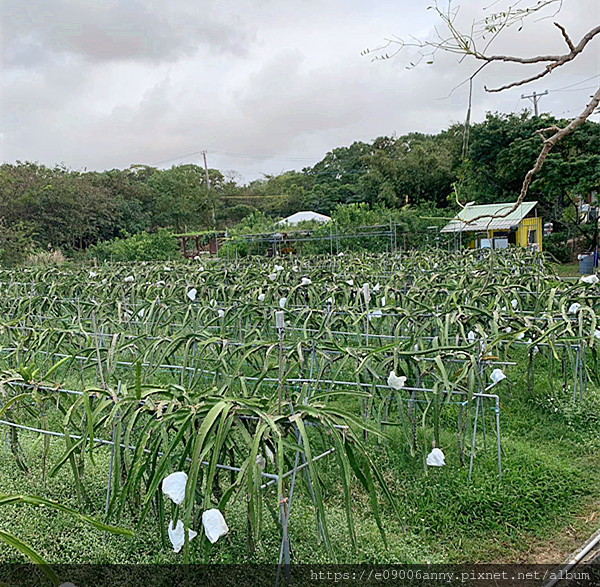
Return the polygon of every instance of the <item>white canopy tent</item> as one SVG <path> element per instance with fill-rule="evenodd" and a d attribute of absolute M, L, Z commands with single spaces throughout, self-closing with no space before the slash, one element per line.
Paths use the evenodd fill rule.
<path fill-rule="evenodd" d="M 277 224 L 282 225 L 286 225 L 290 226 L 299 224 L 301 222 L 312 221 L 326 223 L 331 221 L 331 218 L 329 216 L 311 211 L 300 211 L 278 222 Z"/>

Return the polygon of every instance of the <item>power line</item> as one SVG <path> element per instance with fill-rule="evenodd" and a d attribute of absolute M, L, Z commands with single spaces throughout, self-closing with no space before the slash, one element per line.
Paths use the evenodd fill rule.
<path fill-rule="evenodd" d="M 513 114 L 515 112 L 522 98 L 520 97 L 519 97 L 515 105 L 512 110 Z"/>
<path fill-rule="evenodd" d="M 202 149 L 197 151 L 181 155 L 154 163 L 154 166 L 156 166 L 186 158 L 207 153 L 222 155 L 229 157 L 245 158 L 250 159 L 271 159 L 288 161 L 311 162 L 320 160 L 320 157 L 288 157 L 276 155 L 253 154 L 247 153 L 239 153 L 229 152 L 212 149 Z"/>
<path fill-rule="evenodd" d="M 557 92 L 555 91 L 562 91 L 576 86 L 580 84 L 585 83 L 592 80 L 597 78 L 600 77 L 600 73 L 595 75 L 588 78 L 572 84 L 551 91 Z"/>
<path fill-rule="evenodd" d="M 288 194 L 270 194 L 254 195 L 232 194 L 228 195 L 226 194 L 219 194 L 220 197 L 230 199 L 253 199 L 276 198 L 281 198 L 292 197 Z"/>
<path fill-rule="evenodd" d="M 568 110 L 562 111 L 559 115 L 561 116 L 565 114 L 568 114 L 577 111 L 582 110 L 579 108 L 573 108 Z"/>
<path fill-rule="evenodd" d="M 290 161 L 312 161 L 319 160 L 319 157 L 305 158 L 307 157 L 288 157 L 276 155 L 249 154 L 228 152 L 208 149 L 207 152 L 212 153 L 219 154 L 232 157 L 249 158 L 266 159 L 274 159 Z"/>
<path fill-rule="evenodd" d="M 595 89 L 599 86 L 598 85 L 594 85 L 592 86 L 588 86 L 581 88 L 568 89 L 556 90 L 551 90 L 551 93 L 562 92 L 574 92 L 586 90 Z"/>
<path fill-rule="evenodd" d="M 201 150 L 194 152 L 183 155 L 182 155 L 154 163 L 153 166 L 157 166 L 162 164 L 167 163 L 181 159 L 187 158 L 196 155 L 202 154 L 204 150 Z"/>

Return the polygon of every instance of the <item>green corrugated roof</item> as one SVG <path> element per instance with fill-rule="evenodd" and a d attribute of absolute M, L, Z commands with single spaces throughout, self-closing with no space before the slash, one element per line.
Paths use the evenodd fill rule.
<path fill-rule="evenodd" d="M 481 205 L 468 205 L 464 207 L 450 223 L 443 228 L 441 232 L 467 232 L 493 230 L 508 230 L 512 227 L 518 225 L 533 209 L 537 205 L 537 201 L 531 202 L 523 202 L 514 210 L 507 215 L 506 214 L 514 207 L 514 203 L 487 204 Z"/>

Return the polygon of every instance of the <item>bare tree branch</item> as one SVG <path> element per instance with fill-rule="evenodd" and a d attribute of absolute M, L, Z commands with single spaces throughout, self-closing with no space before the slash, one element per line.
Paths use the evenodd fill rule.
<path fill-rule="evenodd" d="M 495 88 L 484 88 L 489 92 L 500 92 L 507 89 L 524 85 L 547 75 L 556 69 L 574 60 L 600 32 L 600 25 L 594 26 L 581 39 L 576 46 L 565 29 L 559 22 L 554 22 L 569 49 L 568 53 L 562 54 L 525 57 L 507 55 L 487 55 L 487 50 L 492 42 L 505 29 L 515 24 L 522 25 L 525 18 L 552 6 L 557 8 L 552 18 L 562 9 L 563 0 L 539 0 L 534 4 L 523 7 L 522 0 L 515 0 L 506 10 L 498 11 L 482 20 L 473 22 L 468 33 L 461 32 L 455 24 L 459 8 L 452 5 L 452 0 L 447 0 L 447 9 L 440 8 L 438 0 L 434 0 L 434 5 L 430 7 L 435 11 L 445 25 L 448 34 L 443 36 L 435 26 L 436 40 L 431 41 L 421 41 L 414 38 L 410 43 L 398 38 L 387 39 L 385 44 L 372 51 L 378 54 L 393 45 L 399 46 L 392 54 L 376 55 L 375 59 L 390 59 L 407 47 L 417 48 L 419 57 L 415 63 L 409 63 L 412 68 L 425 59 L 432 64 L 438 51 L 460 55 L 461 61 L 467 57 L 471 57 L 483 63 L 463 84 L 469 82 L 469 102 L 465 126 L 465 140 L 462 153 L 466 155 L 466 144 L 470 122 L 472 84 L 475 77 L 490 63 L 516 63 L 524 65 L 545 64 L 544 69 L 532 76 Z M 504 218 L 516 210 L 524 200 L 535 175 L 539 172 L 549 154 L 558 141 L 572 132 L 587 120 L 600 103 L 600 88 L 598 88 L 591 101 L 579 116 L 575 118 L 564 128 L 553 126 L 537 132 L 543 141 L 543 145 L 534 165 L 526 174 L 517 200 L 511 208 L 505 213 L 491 215 L 480 215 L 464 223 L 469 224 L 483 218 Z M 476 48 L 479 40 L 486 41 L 483 51 Z M 550 132 L 554 132 L 549 138 L 544 135 Z M 367 54 L 373 52 L 368 49 L 362 53 Z M 458 193 L 455 189 L 455 194 L 458 204 Z"/>
<path fill-rule="evenodd" d="M 553 24 L 560 30 L 567 45 L 571 51 L 575 51 L 575 47 L 567 32 L 565 28 L 557 22 Z"/>
<path fill-rule="evenodd" d="M 478 55 L 474 55 L 475 58 L 489 62 L 497 61 L 518 63 L 523 64 L 531 64 L 543 62 L 552 62 L 545 66 L 544 70 L 533 76 L 495 88 L 484 88 L 489 92 L 499 92 L 513 87 L 520 86 L 541 78 L 552 72 L 555 69 L 573 60 L 583 51 L 586 46 L 595 36 L 600 34 L 600 24 L 586 33 L 582 38 L 578 45 L 573 47 L 569 53 L 562 55 L 554 55 L 538 56 L 526 58 L 502 55 L 494 55 L 490 56 Z M 562 34 L 568 39 L 568 43 L 572 44 L 566 32 Z M 562 32 L 564 27 L 558 25 Z"/>
<path fill-rule="evenodd" d="M 433 7 L 445 25 L 449 35 L 443 35 L 434 27 L 437 39 L 432 41 L 423 41 L 413 38 L 408 42 L 396 37 L 387 39 L 385 44 L 374 49 L 366 49 L 362 54 L 375 54 L 374 60 L 394 58 L 403 48 L 418 48 L 418 58 L 409 65 L 413 68 L 424 60 L 430 64 L 434 62 L 435 56 L 438 51 L 461 55 L 461 60 L 468 56 L 489 63 L 497 62 L 516 63 L 527 65 L 546 63 L 545 68 L 534 75 L 496 88 L 484 87 L 487 92 L 498 92 L 526 84 L 541 78 L 576 58 L 594 37 L 600 34 L 600 25 L 593 28 L 585 34 L 577 45 L 573 43 L 565 28 L 557 22 L 553 23 L 559 30 L 569 49 L 567 54 L 538 55 L 529 57 L 506 55 L 487 55 L 486 51 L 494 39 L 505 29 L 518 22 L 522 22 L 525 17 L 554 4 L 558 4 L 557 13 L 562 5 L 562 0 L 550 0 L 539 2 L 532 8 L 515 8 L 519 1 L 505 11 L 499 12 L 481 21 L 474 21 L 468 33 L 460 32 L 455 23 L 458 13 L 458 7 L 453 7 L 450 0 L 446 10 L 441 9 L 436 1 Z M 477 49 L 477 40 L 484 39 L 491 36 L 486 42 L 485 49 L 481 50 Z M 392 53 L 381 53 L 394 44 L 399 46 Z"/>
<path fill-rule="evenodd" d="M 518 199 L 511 208 L 505 213 L 489 215 L 483 214 L 463 222 L 470 224 L 480 219 L 488 217 L 493 218 L 505 218 L 517 209 L 524 200 L 526 196 L 534 175 L 540 171 L 549 153 L 553 149 L 557 142 L 574 131 L 578 127 L 586 121 L 600 103 L 600 86 L 590 102 L 578 117 L 574 119 L 565 127 L 561 129 L 555 126 L 540 130 L 535 133 L 541 135 L 543 142 L 543 146 L 538 156 L 534 165 L 527 173 L 524 179 Z M 543 137 L 544 132 L 548 132 L 553 130 L 554 134 L 548 138 Z"/>

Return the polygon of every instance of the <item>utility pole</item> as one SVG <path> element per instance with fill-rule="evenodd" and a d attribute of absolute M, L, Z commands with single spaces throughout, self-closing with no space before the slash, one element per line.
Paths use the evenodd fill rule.
<path fill-rule="evenodd" d="M 202 151 L 203 158 L 205 171 L 207 191 L 207 199 L 209 199 L 209 194 L 211 186 L 210 181 L 207 163 L 206 151 Z M 214 204 L 211 200 L 212 219 L 213 227 L 216 228 L 216 224 L 215 209 Z"/>
<path fill-rule="evenodd" d="M 207 192 L 210 191 L 210 183 L 209 174 L 208 170 L 207 163 L 206 151 L 202 151 L 203 158 L 205 171 L 206 178 Z"/>
<path fill-rule="evenodd" d="M 545 90 L 542 94 L 537 94 L 534 90 L 532 94 L 533 95 L 526 95 L 522 94 L 520 99 L 530 99 L 532 102 L 534 106 L 534 114 L 537 118 L 539 114 L 538 109 L 538 102 L 542 96 L 544 96 L 548 94 L 548 90 Z"/>

